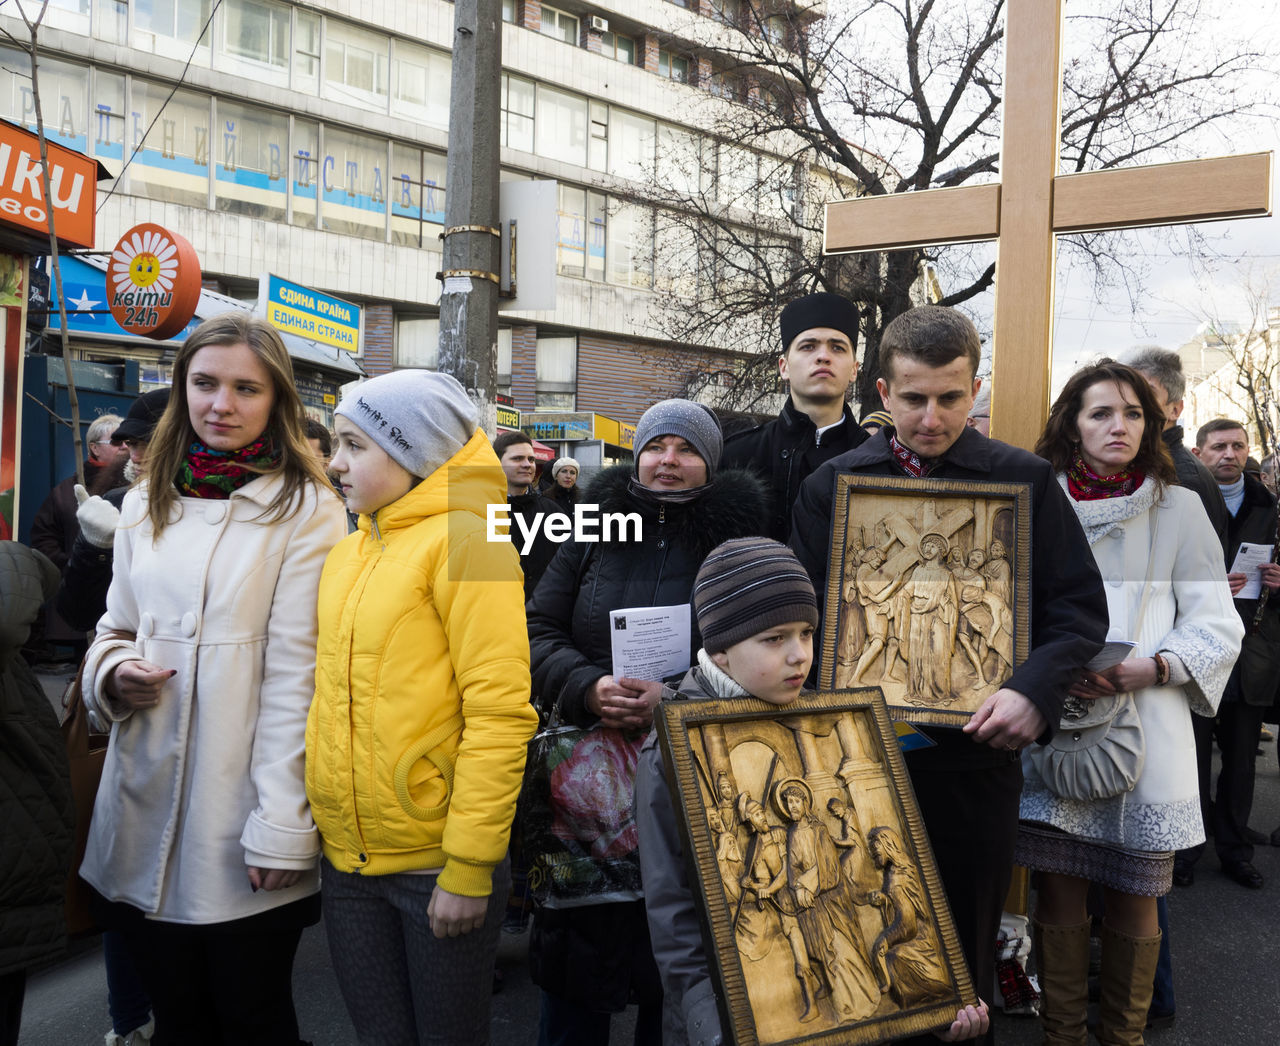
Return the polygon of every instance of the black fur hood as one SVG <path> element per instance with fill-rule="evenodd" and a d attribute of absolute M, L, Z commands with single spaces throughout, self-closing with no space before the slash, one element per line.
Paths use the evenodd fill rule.
<path fill-rule="evenodd" d="M 701 558 L 726 539 L 726 535 L 765 534 L 768 528 L 766 494 L 760 481 L 752 472 L 736 469 L 716 471 L 704 494 L 695 501 L 681 504 L 652 501 L 636 496 L 630 489 L 630 482 L 635 473 L 631 464 L 608 467 L 593 478 L 583 496 L 583 503 L 599 505 L 602 512 L 639 512 L 644 519 L 655 518 L 664 507 L 664 524 L 678 534 L 685 536 Z"/>

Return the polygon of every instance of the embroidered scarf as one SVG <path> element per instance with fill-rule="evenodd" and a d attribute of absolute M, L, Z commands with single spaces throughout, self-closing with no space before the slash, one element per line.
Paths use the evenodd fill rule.
<path fill-rule="evenodd" d="M 262 472 L 254 470 L 270 469 L 278 465 L 282 456 L 273 446 L 269 436 L 264 434 L 259 439 L 236 451 L 225 452 L 213 450 L 198 442 L 192 442 L 180 467 L 175 483 L 181 496 L 221 500 L 229 498 L 232 492 L 254 479 Z"/>
<path fill-rule="evenodd" d="M 896 462 L 908 475 L 917 478 L 922 478 L 928 475 L 936 466 L 937 462 L 923 459 L 900 442 L 895 435 L 889 437 L 890 448 Z"/>
<path fill-rule="evenodd" d="M 1068 492 L 1074 501 L 1092 501 L 1112 497 L 1132 495 L 1142 483 L 1145 477 L 1144 473 L 1130 468 L 1107 477 L 1100 476 L 1088 466 L 1077 451 L 1071 464 L 1066 471 Z"/>

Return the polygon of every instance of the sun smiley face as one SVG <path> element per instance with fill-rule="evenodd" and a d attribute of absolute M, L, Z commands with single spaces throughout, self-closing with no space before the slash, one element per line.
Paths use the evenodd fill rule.
<path fill-rule="evenodd" d="M 178 246 L 160 230 L 145 230 L 123 238 L 111 255 L 109 276 L 115 290 L 142 289 L 156 288 L 166 293 L 172 290 L 178 267 Z"/>

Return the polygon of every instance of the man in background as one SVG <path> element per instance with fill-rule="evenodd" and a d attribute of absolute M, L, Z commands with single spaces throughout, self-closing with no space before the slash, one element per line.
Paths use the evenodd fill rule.
<path fill-rule="evenodd" d="M 858 311 L 851 302 L 839 295 L 819 292 L 791 301 L 779 315 L 781 352 L 778 363 L 780 377 L 789 384 L 788 397 L 776 419 L 728 438 L 724 446 L 722 466 L 755 470 L 769 487 L 772 510 L 764 534 L 784 543 L 789 535 L 792 506 L 803 481 L 824 462 L 861 444 L 868 436 L 857 423 L 845 399 L 858 371 L 857 357 Z"/>

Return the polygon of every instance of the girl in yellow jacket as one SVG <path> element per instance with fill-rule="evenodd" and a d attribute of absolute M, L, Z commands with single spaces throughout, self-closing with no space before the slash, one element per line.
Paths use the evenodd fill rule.
<path fill-rule="evenodd" d="M 505 478 L 463 387 L 446 375 L 406 369 L 372 379 L 346 395 L 335 411 L 336 451 L 330 465 L 360 526 L 329 553 L 320 582 L 316 693 L 307 724 L 306 789 L 323 844 L 322 905 L 332 959 L 360 1043 L 407 1046 L 428 1042 L 485 1043 L 488 1039 L 492 970 L 510 876 L 506 850 L 528 742 L 537 724 L 532 707 L 521 571 L 511 540 L 486 541 L 486 505 L 505 504 Z"/>

